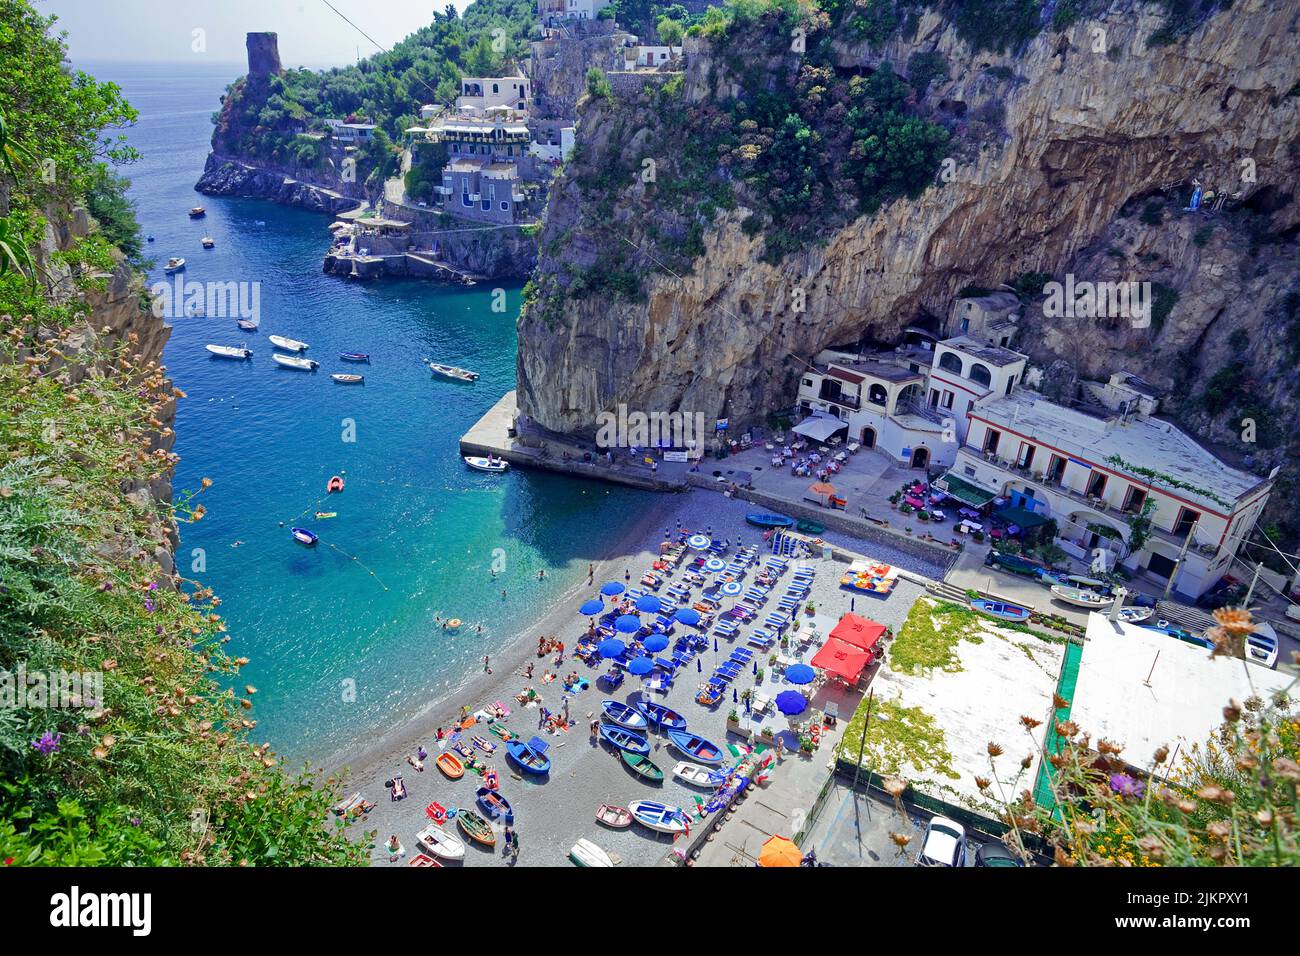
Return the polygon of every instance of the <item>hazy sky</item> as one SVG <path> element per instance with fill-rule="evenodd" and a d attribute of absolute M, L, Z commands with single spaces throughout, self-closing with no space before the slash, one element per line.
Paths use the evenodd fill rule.
<path fill-rule="evenodd" d="M 362 58 L 378 50 L 320 0 L 35 0 L 34 5 L 42 14 L 59 16 L 59 26 L 68 32 L 69 56 L 74 61 L 192 61 L 195 56 L 222 63 L 246 61 L 245 34 L 251 31 L 277 31 L 281 58 L 286 66 L 353 63 L 359 47 Z M 430 20 L 433 9 L 444 10 L 449 0 L 330 0 L 334 7 L 376 41 L 387 48 Z M 451 0 L 461 10 L 470 0 Z M 201 30 L 201 45 L 196 39 L 195 30 Z M 206 47 L 202 52 L 193 50 L 197 44 Z"/>

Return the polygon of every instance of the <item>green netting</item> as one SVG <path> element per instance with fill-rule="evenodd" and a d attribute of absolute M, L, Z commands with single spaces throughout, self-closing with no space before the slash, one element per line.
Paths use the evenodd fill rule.
<path fill-rule="evenodd" d="M 1055 802 L 1050 783 L 1053 770 L 1046 756 L 1060 752 L 1061 738 L 1056 729 L 1056 724 L 1069 719 L 1071 704 L 1075 691 L 1083 649 L 1081 645 L 1071 641 L 1066 646 L 1064 658 L 1055 693 L 1067 702 L 1065 707 L 1055 709 L 1053 723 L 1048 729 L 1045 748 L 1045 758 L 1040 762 L 1033 794 L 1036 804 L 1050 811 L 1055 811 Z"/>

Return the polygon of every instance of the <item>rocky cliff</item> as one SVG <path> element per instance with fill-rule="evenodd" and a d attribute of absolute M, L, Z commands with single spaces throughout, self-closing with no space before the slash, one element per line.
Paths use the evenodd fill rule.
<path fill-rule="evenodd" d="M 214 152 L 207 157 L 204 172 L 195 186 L 196 191 L 209 195 L 255 198 L 331 214 L 353 209 L 365 201 L 365 193 L 354 183 L 344 183 L 335 175 L 323 175 L 321 171 L 289 170 L 271 168 L 234 157 L 222 156 Z"/>
<path fill-rule="evenodd" d="M 938 13 L 926 10 L 880 49 L 835 43 L 835 70 L 866 74 L 888 60 L 900 71 L 917 54 L 943 54 L 947 73 L 929 84 L 920 105 L 951 120 L 952 163 L 919 198 L 895 200 L 769 262 L 763 233 L 746 228 L 746 193 L 703 225 L 702 241 L 682 269 L 649 253 L 663 229 L 663 200 L 632 174 L 598 198 L 584 185 L 627 155 L 641 156 L 653 124 L 651 99 L 586 98 L 580 114 L 579 154 L 551 195 L 534 289 L 520 322 L 519 391 L 522 410 L 546 427 L 565 432 L 590 431 L 599 412 L 620 403 L 648 410 L 686 410 L 748 422 L 792 403 L 802 363 L 827 345 L 867 340 L 888 344 L 910 321 L 946 315 L 952 297 L 966 285 L 992 286 L 1032 272 L 1099 280 L 1118 277 L 1162 283 L 1177 297 L 1166 317 L 1146 330 L 1030 314 L 1021 345 L 1040 366 L 1061 360 L 1084 377 L 1122 366 L 1170 389 L 1172 406 L 1216 438 L 1232 429 L 1194 410 L 1198 376 L 1209 377 L 1248 336 L 1247 360 L 1275 415 L 1295 421 L 1298 385 L 1285 297 L 1296 281 L 1298 79 L 1297 2 L 1238 2 L 1172 45 L 1147 44 L 1162 22 L 1158 7 L 1117 0 L 1104 11 L 1061 32 L 1045 31 L 1011 55 L 973 51 Z M 688 42 L 683 97 L 695 107 L 723 101 L 738 91 L 734 58 L 718 57 L 708 42 Z M 622 249 L 625 268 L 642 276 L 635 292 L 610 282 L 573 284 L 573 268 L 593 267 L 612 243 Z M 1231 201 L 1214 217 L 1181 213 L 1194 177 Z M 794 53 L 767 64 L 769 90 L 798 64 Z M 679 159 L 662 157 L 658 182 L 671 175 Z M 806 299 L 802 312 L 791 307 L 795 289 Z"/>

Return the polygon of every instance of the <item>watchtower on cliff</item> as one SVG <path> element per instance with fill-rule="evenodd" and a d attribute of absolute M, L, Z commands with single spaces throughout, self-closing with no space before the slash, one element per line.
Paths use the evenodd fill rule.
<path fill-rule="evenodd" d="M 278 49 L 278 34 L 274 32 L 249 32 L 246 36 L 246 44 L 248 63 L 248 76 L 250 80 L 258 80 L 283 72 Z"/>

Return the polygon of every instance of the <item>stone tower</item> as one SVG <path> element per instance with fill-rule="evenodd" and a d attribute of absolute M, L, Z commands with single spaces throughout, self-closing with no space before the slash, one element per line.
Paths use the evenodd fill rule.
<path fill-rule="evenodd" d="M 246 43 L 248 62 L 248 79 L 263 79 L 273 74 L 282 73 L 282 68 L 278 50 L 278 35 L 273 32 L 249 32 L 246 37 Z"/>

